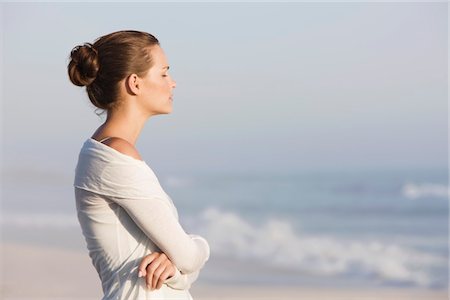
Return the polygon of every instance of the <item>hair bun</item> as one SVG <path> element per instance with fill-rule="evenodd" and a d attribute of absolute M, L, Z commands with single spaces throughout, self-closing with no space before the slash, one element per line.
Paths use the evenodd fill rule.
<path fill-rule="evenodd" d="M 91 84 L 95 79 L 97 75 L 99 68 L 98 54 L 96 49 L 89 43 L 85 43 L 84 45 L 80 45 L 73 48 L 70 55 L 71 60 L 68 66 L 68 71 L 70 79 L 72 83 L 78 86 L 87 86 Z"/>

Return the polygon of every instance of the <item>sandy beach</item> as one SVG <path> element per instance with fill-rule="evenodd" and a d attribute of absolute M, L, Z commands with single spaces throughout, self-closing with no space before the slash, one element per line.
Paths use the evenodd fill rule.
<path fill-rule="evenodd" d="M 100 299 L 102 295 L 99 278 L 91 264 L 88 256 L 77 251 L 40 246 L 11 243 L 4 243 L 1 247 L 1 299 Z M 190 290 L 195 300 L 230 299 L 235 300 L 246 299 L 327 300 L 337 300 L 394 299 L 441 300 L 448 299 L 446 290 L 425 290 L 406 288 L 393 288 L 372 290 L 360 289 L 349 289 L 285 286 L 217 285 L 206 284 L 200 279 Z"/>

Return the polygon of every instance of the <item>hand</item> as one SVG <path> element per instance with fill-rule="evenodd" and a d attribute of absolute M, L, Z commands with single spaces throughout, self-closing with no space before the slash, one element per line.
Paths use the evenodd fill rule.
<path fill-rule="evenodd" d="M 143 258 L 138 268 L 139 272 L 138 277 L 146 276 L 146 282 L 147 288 L 152 290 L 161 288 L 162 285 L 166 279 L 174 275 L 175 275 L 175 267 L 169 259 L 164 253 L 154 252 Z"/>

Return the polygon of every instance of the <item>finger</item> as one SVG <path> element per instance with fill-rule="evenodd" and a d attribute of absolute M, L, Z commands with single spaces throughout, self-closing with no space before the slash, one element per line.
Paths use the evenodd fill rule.
<path fill-rule="evenodd" d="M 162 263 L 158 269 L 159 274 L 158 276 L 154 275 L 153 278 L 154 279 L 153 284 L 153 288 L 156 289 L 161 287 L 163 282 L 166 280 L 170 273 L 170 266 L 172 265 L 170 261 L 168 260 L 166 260 L 166 261 Z"/>
<path fill-rule="evenodd" d="M 170 264 L 168 268 L 170 270 L 169 277 L 175 276 L 177 270 L 174 264 L 170 261 Z"/>
<path fill-rule="evenodd" d="M 161 275 L 163 274 L 166 268 L 166 267 L 165 263 L 162 263 L 155 271 L 152 278 L 152 289 L 156 289 L 157 285 Z"/>
<path fill-rule="evenodd" d="M 145 256 L 141 261 L 138 268 L 139 273 L 138 274 L 139 277 L 145 276 L 146 274 L 146 269 L 149 264 L 156 258 L 160 255 L 159 254 L 158 252 L 154 252 L 150 254 Z M 139 276 L 139 275 L 141 275 L 143 276 Z"/>
<path fill-rule="evenodd" d="M 147 274 L 146 269 L 149 264 L 151 264 L 151 262 L 159 256 L 159 254 L 158 252 L 154 252 L 144 257 L 141 262 L 138 268 L 140 274 L 137 275 L 141 275 L 140 277 L 146 276 Z"/>
<path fill-rule="evenodd" d="M 159 277 L 166 268 L 168 263 L 170 263 L 170 262 L 167 257 L 162 253 L 160 256 L 151 263 L 152 268 L 154 268 L 154 269 L 151 286 L 153 290 L 154 288 L 155 290 Z"/>
<path fill-rule="evenodd" d="M 153 279 L 155 271 L 157 270 L 161 263 L 161 261 L 157 259 L 155 259 L 148 265 L 146 269 L 147 273 L 146 278 L 146 283 L 148 288 L 151 289 L 153 288 Z"/>
<path fill-rule="evenodd" d="M 161 275 L 158 281 L 158 283 L 156 287 L 156 289 L 160 289 L 161 288 L 163 284 L 167 279 L 170 275 L 171 271 L 170 268 L 166 268 L 164 272 Z"/>

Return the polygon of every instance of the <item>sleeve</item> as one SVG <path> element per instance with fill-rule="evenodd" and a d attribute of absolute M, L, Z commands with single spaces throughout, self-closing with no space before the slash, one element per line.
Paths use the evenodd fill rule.
<path fill-rule="evenodd" d="M 193 282 L 195 282 L 199 275 L 199 270 L 192 273 L 186 274 L 181 274 L 179 270 L 177 268 L 176 271 L 175 275 L 168 279 L 163 283 L 167 284 L 170 287 L 174 289 L 183 290 L 189 289 L 191 286 Z"/>
<path fill-rule="evenodd" d="M 170 287 L 174 289 L 184 290 L 185 289 L 189 289 L 191 286 L 197 279 L 199 275 L 200 270 L 198 270 L 192 273 L 186 274 L 181 274 L 181 273 L 177 268 L 176 271 L 175 275 L 165 281 L 166 284 Z M 193 239 L 204 239 L 200 236 L 192 234 L 188 235 Z M 208 260 L 209 258 L 209 254 L 207 259 Z M 207 244 L 206 240 L 205 241 Z"/>
<path fill-rule="evenodd" d="M 134 221 L 137 225 L 170 259 L 181 273 L 188 274 L 193 273 L 201 269 L 205 263 L 209 259 L 210 249 L 208 242 L 203 238 L 197 235 L 190 235 L 185 232 L 174 215 L 168 203 L 163 199 L 157 196 L 145 198 L 122 198 L 114 197 L 112 200 L 122 207 Z"/>

